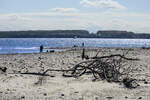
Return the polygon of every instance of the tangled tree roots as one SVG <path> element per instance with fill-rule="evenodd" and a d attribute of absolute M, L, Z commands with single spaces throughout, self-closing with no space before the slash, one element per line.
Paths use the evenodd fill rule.
<path fill-rule="evenodd" d="M 131 73 L 136 70 L 128 63 L 131 61 L 136 61 L 140 59 L 137 59 L 125 57 L 125 55 L 115 54 L 117 55 L 113 55 L 97 57 L 97 55 L 94 57 L 92 57 L 85 61 L 79 63 L 72 68 L 68 70 L 60 70 L 48 69 L 41 75 L 45 76 L 45 74 L 49 71 L 60 71 L 64 72 L 63 75 L 65 77 L 74 77 L 76 78 L 81 76 L 85 74 L 86 73 L 91 73 L 95 79 L 99 79 L 106 80 L 109 82 L 120 82 L 124 83 L 124 85 L 128 88 L 134 88 L 138 86 L 134 79 L 133 79 L 129 76 L 133 74 Z M 135 82 L 136 84 L 136 85 L 134 84 Z"/>
<path fill-rule="evenodd" d="M 126 86 L 124 87 L 131 88 L 137 88 L 135 87 L 139 86 L 136 82 L 136 80 L 131 78 L 130 76 L 135 69 L 132 68 L 131 65 L 128 64 L 130 60 L 131 61 L 136 61 L 140 59 L 128 58 L 123 55 L 118 54 L 116 55 L 105 56 L 97 57 L 98 56 L 93 57 L 88 60 L 81 62 L 80 63 L 76 65 L 72 68 L 68 70 L 60 70 L 48 69 L 41 75 L 45 76 L 45 74 L 49 71 L 59 71 L 64 72 L 63 75 L 65 77 L 74 77 L 76 78 L 81 76 L 87 73 L 91 73 L 94 77 L 95 79 L 99 79 L 106 80 L 109 82 L 121 82 Z"/>
<path fill-rule="evenodd" d="M 88 72 L 92 73 L 95 79 L 100 79 L 104 80 L 104 79 L 108 81 L 109 82 L 118 82 L 123 81 L 120 79 L 124 79 L 123 78 L 128 76 L 132 71 L 133 69 L 132 70 L 131 66 L 127 67 L 126 64 L 128 61 L 138 60 L 140 59 L 127 58 L 123 55 L 118 54 L 116 55 L 105 56 L 99 57 L 93 57 L 89 60 L 82 62 L 74 66 L 71 70 L 71 76 L 76 77 L 82 76 L 83 75 Z"/>

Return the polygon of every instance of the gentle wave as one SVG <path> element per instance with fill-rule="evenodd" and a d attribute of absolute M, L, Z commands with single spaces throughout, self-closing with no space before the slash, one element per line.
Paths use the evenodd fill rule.
<path fill-rule="evenodd" d="M 29 48 L 21 47 L 17 47 L 13 49 L 25 50 L 34 50 L 35 48 L 35 50 L 40 48 L 38 47 L 27 47 Z"/>

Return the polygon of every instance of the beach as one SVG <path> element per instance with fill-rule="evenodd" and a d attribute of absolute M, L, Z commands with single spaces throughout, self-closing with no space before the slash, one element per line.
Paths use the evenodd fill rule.
<path fill-rule="evenodd" d="M 41 76 L 40 75 L 24 74 L 20 73 L 41 73 L 48 69 L 55 69 L 66 70 L 71 68 L 77 64 L 83 61 L 81 57 L 82 52 L 82 48 L 68 48 L 64 51 L 54 52 L 41 53 L 19 54 L 0 54 L 0 67 L 7 67 L 7 72 L 0 71 L 0 100 L 136 100 L 140 99 L 145 100 L 150 100 L 150 48 L 86 48 L 84 53 L 90 57 L 93 57 L 99 52 L 98 56 L 116 54 L 122 54 L 127 51 L 130 52 L 125 56 L 135 58 L 141 59 L 138 61 L 131 62 L 131 66 L 138 68 L 138 72 L 132 73 L 138 81 L 137 81 L 140 86 L 134 89 L 128 89 L 122 84 L 111 82 L 111 83 L 104 80 L 93 81 L 93 76 L 89 74 L 77 78 L 71 77 L 64 77 L 62 72 L 55 72 L 49 71 L 47 74 L 50 76 L 44 76 L 43 84 L 36 84 Z"/>

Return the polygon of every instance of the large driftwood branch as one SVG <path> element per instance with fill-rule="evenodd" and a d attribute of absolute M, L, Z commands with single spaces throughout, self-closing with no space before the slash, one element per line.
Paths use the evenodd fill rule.
<path fill-rule="evenodd" d="M 121 67 L 118 68 L 118 71 L 116 71 L 117 65 L 116 66 L 115 62 L 110 62 L 106 61 L 109 60 L 111 58 L 116 59 L 112 57 L 118 57 L 122 58 L 126 60 L 138 60 L 140 59 L 128 58 L 123 55 L 117 54 L 115 55 L 106 56 L 96 57 L 98 56 L 94 57 L 90 57 L 92 58 L 89 60 L 84 61 L 79 63 L 72 68 L 67 70 L 59 69 L 48 69 L 42 73 L 33 73 L 35 72 L 21 73 L 22 74 L 38 75 L 43 76 L 51 76 L 47 74 L 45 74 L 49 71 L 65 72 L 71 72 L 71 75 L 69 75 L 63 74 L 63 76 L 69 77 L 73 76 L 71 77 L 77 77 L 81 76 L 87 72 L 87 70 L 90 70 L 94 77 L 96 78 L 95 74 L 96 76 L 96 74 L 100 76 L 100 77 L 105 79 L 108 80 L 109 80 L 107 74 L 108 74 L 107 70 L 108 71 L 107 67 L 111 67 L 108 69 L 113 72 L 111 73 L 115 73 L 119 75 L 118 76 L 124 75 L 125 74 L 119 72 L 119 71 Z M 104 61 L 101 61 L 103 60 L 100 60 L 104 58 L 108 58 Z M 123 61 L 119 59 L 118 61 L 120 62 Z M 121 65 L 118 62 L 119 66 Z M 101 71 L 102 71 L 102 73 L 98 72 Z M 128 73 L 125 69 L 124 71 L 126 71 Z M 95 64 L 96 63 L 98 64 Z"/>
<path fill-rule="evenodd" d="M 51 76 L 49 74 L 45 74 L 49 71 L 53 71 L 62 72 L 74 71 L 69 69 L 70 70 L 65 70 L 61 69 L 63 70 L 57 69 L 48 69 L 42 73 L 31 72 L 19 73 L 22 74 L 28 74 L 26 75 L 30 74 L 28 75 L 33 75 L 46 76 Z"/>
<path fill-rule="evenodd" d="M 91 59 L 98 59 L 109 58 L 116 57 L 120 57 L 126 60 L 133 60 L 137 61 L 141 59 L 133 58 L 128 58 L 120 54 L 114 54 L 116 55 L 103 56 L 99 57 L 95 56 L 96 57 L 91 57 Z"/>
<path fill-rule="evenodd" d="M 20 73 L 20 74 L 33 75 L 45 76 L 49 76 L 51 75 L 41 73 L 31 72 L 26 72 L 24 73 Z"/>
<path fill-rule="evenodd" d="M 63 72 L 74 71 L 71 69 L 66 70 L 60 69 L 62 70 L 58 69 L 48 69 L 42 73 L 45 75 L 48 71 L 54 71 Z"/>
<path fill-rule="evenodd" d="M 106 56 L 104 56 L 98 57 L 98 52 L 95 57 L 88 58 L 90 59 L 85 61 L 84 61 L 77 64 L 73 67 L 70 69 L 65 70 L 63 69 L 48 69 L 46 70 L 42 73 L 22 73 L 20 74 L 24 74 L 41 75 L 42 76 L 37 83 L 41 83 L 44 78 L 44 76 L 49 76 L 46 73 L 50 71 L 63 72 L 63 76 L 66 77 L 79 77 L 83 75 L 88 72 L 89 74 L 89 72 L 93 75 L 95 79 L 99 79 L 97 78 L 104 80 L 104 79 L 108 81 L 109 82 L 124 82 L 125 85 L 128 86 L 128 83 L 130 87 L 130 83 L 134 82 L 129 80 L 131 79 L 129 78 L 126 78 L 126 80 L 123 80 L 125 75 L 127 77 L 130 75 L 128 74 L 132 72 L 132 67 L 130 66 L 126 67 L 128 66 L 126 65 L 128 61 L 136 61 L 140 60 L 136 58 L 131 58 L 125 57 L 125 54 L 121 55 L 122 54 L 117 54 Z M 120 78 L 122 78 L 122 81 L 120 81 Z M 132 88 L 132 85 L 131 86 Z"/>

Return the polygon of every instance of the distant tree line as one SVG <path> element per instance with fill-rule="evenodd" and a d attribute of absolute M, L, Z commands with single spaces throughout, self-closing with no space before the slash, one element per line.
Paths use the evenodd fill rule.
<path fill-rule="evenodd" d="M 75 38 L 73 37 L 86 38 L 95 37 L 95 34 L 94 36 L 89 34 L 89 32 L 85 30 L 54 30 L 50 31 L 42 30 L 39 30 L 35 31 L 1 31 L 0 34 L 0 38 Z"/>
<path fill-rule="evenodd" d="M 148 34 L 144 33 L 138 33 L 123 31 L 98 31 L 97 33 L 97 37 L 102 38 L 130 38 L 137 39 L 135 38 L 139 39 L 137 38 L 146 39 L 150 39 L 150 34 L 146 33 Z"/>
<path fill-rule="evenodd" d="M 85 30 L 38 30 L 34 31 L 30 30 L 32 31 L 0 31 L 0 38 L 75 38 L 73 37 L 82 38 L 135 38 L 150 39 L 150 34 L 142 33 L 138 34 L 133 32 L 121 31 L 99 31 L 96 33 L 89 33 L 89 31 Z"/>

